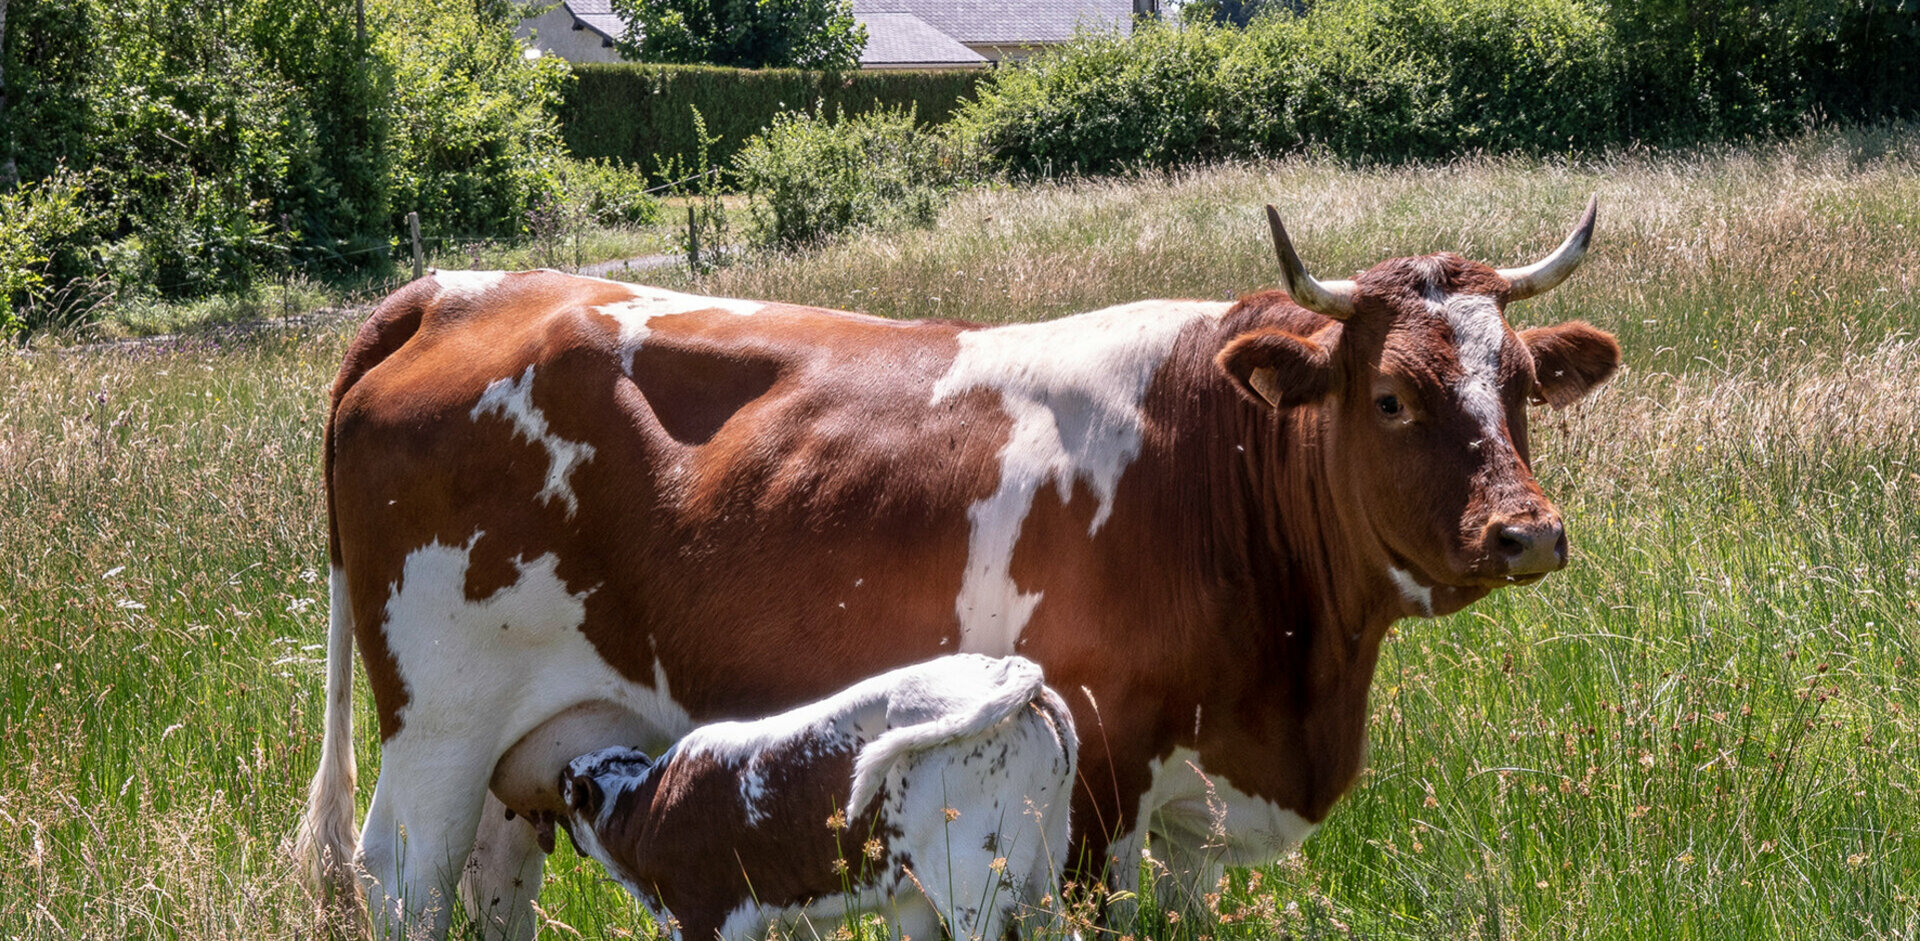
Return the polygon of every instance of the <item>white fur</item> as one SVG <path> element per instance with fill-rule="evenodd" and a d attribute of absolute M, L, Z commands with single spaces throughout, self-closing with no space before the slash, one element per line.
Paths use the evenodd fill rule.
<path fill-rule="evenodd" d="M 1263 865 L 1281 859 L 1318 828 L 1298 814 L 1266 800 L 1238 791 L 1224 778 L 1207 774 L 1195 752 L 1181 745 L 1164 758 L 1151 761 L 1151 783 L 1141 797 L 1134 829 L 1113 843 L 1109 853 L 1114 860 L 1110 879 L 1120 888 L 1137 892 L 1141 862 L 1145 853 L 1156 881 L 1152 888 L 1166 905 L 1198 902 L 1202 893 L 1211 892 L 1226 867 Z"/>
<path fill-rule="evenodd" d="M 687 294 L 647 286 L 622 283 L 634 299 L 600 306 L 594 310 L 615 319 L 619 326 L 618 346 L 624 372 L 631 376 L 634 356 L 651 331 L 649 321 L 656 317 L 708 310 L 720 310 L 743 316 L 753 315 L 767 306 L 764 302 Z"/>
<path fill-rule="evenodd" d="M 959 334 L 960 350 L 948 372 L 935 384 L 930 405 L 981 387 L 996 390 L 1014 427 L 1000 453 L 1000 481 L 996 492 L 969 507 L 971 529 L 966 567 L 956 605 L 963 651 L 1010 655 L 1042 594 L 1021 592 L 1010 576 L 1010 565 L 1027 515 L 1040 488 L 1052 482 L 1062 503 L 1070 501 L 1075 481 L 1086 481 L 1098 501 L 1088 533 L 1094 536 L 1110 516 L 1119 480 L 1141 448 L 1144 422 L 1140 404 L 1153 377 L 1170 354 L 1181 330 L 1198 319 L 1220 317 L 1231 305 L 1217 302 L 1143 301 L 1047 322 L 1005 326 Z"/>
<path fill-rule="evenodd" d="M 1429 310 L 1449 324 L 1455 340 L 1456 356 L 1463 373 L 1452 389 L 1460 405 L 1478 424 L 1486 440 L 1505 443 L 1505 415 L 1499 395 L 1499 375 L 1501 355 L 1508 333 L 1502 313 L 1492 296 L 1466 293 L 1442 294 L 1436 282 L 1438 267 L 1430 269 L 1425 298 Z"/>
<path fill-rule="evenodd" d="M 400 729 L 382 748 L 383 763 L 363 832 L 360 854 L 369 905 L 379 927 L 395 937 L 423 927 L 432 938 L 445 934 L 449 887 L 472 852 L 489 776 L 502 753 L 532 729 L 576 704 L 599 699 L 625 708 L 658 729 L 660 742 L 685 732 L 692 724 L 685 710 L 672 700 L 663 671 L 656 662 L 654 688 L 628 682 L 607 664 L 579 630 L 591 587 L 573 591 L 557 576 L 558 558 L 551 554 L 516 561 L 517 581 L 476 602 L 465 598 L 465 582 L 476 534 L 464 547 L 433 542 L 407 555 L 400 580 L 391 586 L 383 631 L 410 699 L 399 715 Z M 498 916 L 508 927 L 524 921 L 531 913 L 523 898 Z M 524 871 L 524 857 L 511 873 L 479 874 L 495 885 Z"/>
<path fill-rule="evenodd" d="M 432 275 L 440 289 L 436 297 L 452 297 L 462 300 L 476 299 L 500 284 L 508 273 L 499 271 L 433 270 Z"/>
<path fill-rule="evenodd" d="M 578 511 L 578 500 L 569 481 L 574 469 L 592 459 L 596 452 L 590 443 L 569 441 L 552 434 L 544 413 L 532 403 L 531 394 L 534 366 L 529 364 L 518 379 L 502 378 L 489 384 L 470 413 L 470 418 L 476 422 L 486 415 L 496 413 L 513 425 L 517 435 L 542 446 L 549 455 L 549 466 L 544 485 L 536 495 L 544 504 L 557 500 L 564 504 L 569 519 Z"/>
<path fill-rule="evenodd" d="M 1432 588 L 1420 584 L 1410 572 L 1395 566 L 1389 566 L 1388 574 L 1401 593 L 1403 600 L 1416 611 L 1425 616 L 1431 616 L 1433 611 L 1432 598 Z"/>
<path fill-rule="evenodd" d="M 866 806 L 895 765 L 920 753 L 961 739 L 981 736 L 1041 694 L 1045 680 L 1039 666 L 1023 658 L 1009 658 L 996 663 L 999 674 L 966 709 L 951 709 L 931 720 L 905 726 L 896 725 L 863 747 L 856 762 L 853 782 L 847 807 L 856 812 Z"/>
<path fill-rule="evenodd" d="M 296 829 L 295 857 L 303 866 L 303 875 L 310 889 L 319 894 L 348 891 L 348 885 L 339 877 L 347 873 L 360 838 L 354 824 L 355 757 L 353 750 L 353 620 L 345 573 L 337 567 L 329 567 L 329 615 L 327 667 L 324 697 L 324 728 L 320 762 L 309 788 L 306 810 Z M 356 899 L 340 899 L 350 907 Z"/>

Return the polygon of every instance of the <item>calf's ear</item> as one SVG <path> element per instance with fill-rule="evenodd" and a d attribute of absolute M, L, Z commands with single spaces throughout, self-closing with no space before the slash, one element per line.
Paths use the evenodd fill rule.
<path fill-rule="evenodd" d="M 604 800 L 604 793 L 591 775 L 583 774 L 574 774 L 567 780 L 565 790 L 569 810 L 572 815 L 590 818 L 597 816 Z"/>
<path fill-rule="evenodd" d="M 1331 361 L 1327 349 L 1314 341 L 1282 330 L 1266 328 L 1243 333 L 1228 342 L 1216 356 L 1215 363 L 1249 401 L 1276 409 L 1309 403 L 1321 399 L 1331 386 Z"/>
<path fill-rule="evenodd" d="M 1612 335 L 1581 321 L 1572 321 L 1555 326 L 1527 329 L 1518 334 L 1534 357 L 1535 377 L 1534 402 L 1563 407 L 1580 399 L 1609 379 L 1617 369 L 1620 359 L 1620 348 Z"/>

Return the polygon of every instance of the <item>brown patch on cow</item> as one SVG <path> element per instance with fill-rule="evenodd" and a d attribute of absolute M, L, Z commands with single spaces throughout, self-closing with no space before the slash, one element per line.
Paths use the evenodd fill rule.
<path fill-rule="evenodd" d="M 779 360 L 720 347 L 703 349 L 644 343 L 634 357 L 632 377 L 665 433 L 683 445 L 700 445 L 709 442 L 722 426 L 745 405 L 767 392 L 779 376 Z"/>

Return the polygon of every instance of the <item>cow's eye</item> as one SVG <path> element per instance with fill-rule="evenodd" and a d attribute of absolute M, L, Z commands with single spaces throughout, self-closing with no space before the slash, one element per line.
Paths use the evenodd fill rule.
<path fill-rule="evenodd" d="M 1376 400 L 1376 406 L 1381 414 L 1388 417 L 1396 417 L 1402 413 L 1403 407 L 1397 396 L 1390 394 L 1380 396 Z"/>

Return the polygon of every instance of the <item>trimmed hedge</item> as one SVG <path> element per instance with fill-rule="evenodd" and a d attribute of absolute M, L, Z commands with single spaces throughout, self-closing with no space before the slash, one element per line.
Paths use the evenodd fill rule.
<path fill-rule="evenodd" d="M 699 146 L 691 111 L 696 107 L 706 121 L 708 134 L 720 138 L 708 155 L 714 166 L 727 165 L 750 137 L 766 130 L 779 113 L 815 109 L 855 116 L 877 109 L 910 110 L 924 123 L 944 122 L 987 74 L 985 70 L 913 70 L 834 73 L 783 69 L 747 70 L 718 67 L 626 63 L 575 65 L 575 81 L 561 110 L 562 133 L 573 155 L 585 158 L 615 158 L 651 173 L 670 159 L 689 167 Z"/>

